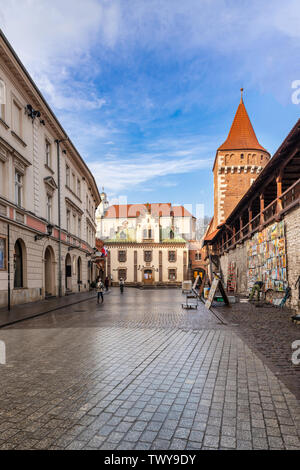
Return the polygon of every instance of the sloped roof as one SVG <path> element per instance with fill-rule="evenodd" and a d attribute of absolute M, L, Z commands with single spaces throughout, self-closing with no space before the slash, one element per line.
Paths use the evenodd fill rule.
<path fill-rule="evenodd" d="M 171 203 L 156 203 L 150 204 L 136 204 L 118 205 L 114 205 L 110 206 L 105 214 L 105 218 L 136 218 L 141 214 L 149 212 L 152 215 L 169 216 L 173 215 L 176 217 L 192 217 L 192 215 L 187 209 L 182 206 L 172 206 Z"/>
<path fill-rule="evenodd" d="M 263 147 L 259 143 L 252 125 L 243 101 L 242 96 L 236 113 L 226 141 L 217 149 L 219 150 L 223 150 L 250 149 L 268 151 Z"/>

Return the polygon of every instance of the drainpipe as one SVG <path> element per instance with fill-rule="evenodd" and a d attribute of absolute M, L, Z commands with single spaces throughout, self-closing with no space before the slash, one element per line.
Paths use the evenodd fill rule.
<path fill-rule="evenodd" d="M 62 297 L 62 279 L 61 258 L 61 188 L 60 167 L 60 159 L 59 144 L 64 141 L 68 140 L 68 138 L 64 139 L 56 139 L 55 142 L 57 145 L 57 165 L 58 183 L 57 181 L 58 187 L 58 221 L 59 243 L 59 257 L 58 264 L 59 290 L 59 297 Z"/>
<path fill-rule="evenodd" d="M 8 275 L 8 311 L 12 310 L 11 309 L 11 297 L 10 278 L 10 226 L 8 223 L 7 228 L 7 257 Z"/>

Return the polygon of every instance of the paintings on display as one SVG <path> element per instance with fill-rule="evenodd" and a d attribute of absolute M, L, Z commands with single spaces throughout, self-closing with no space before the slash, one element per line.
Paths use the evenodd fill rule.
<path fill-rule="evenodd" d="M 4 237 L 0 236 L 0 270 L 2 270 L 2 271 L 7 269 L 7 244 L 6 237 Z"/>
<path fill-rule="evenodd" d="M 287 262 L 285 236 L 284 225 L 284 221 L 273 224 L 262 231 L 255 234 L 252 239 L 247 242 L 247 258 L 248 269 L 247 273 L 248 281 L 248 289 L 251 289 L 256 281 L 263 281 L 265 289 L 272 289 L 278 291 L 284 291 L 287 285 Z"/>

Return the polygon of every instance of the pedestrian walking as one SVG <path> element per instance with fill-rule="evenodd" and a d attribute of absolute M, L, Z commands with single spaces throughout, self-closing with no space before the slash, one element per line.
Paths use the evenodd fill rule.
<path fill-rule="evenodd" d="M 120 286 L 120 290 L 121 294 L 123 294 L 124 288 L 124 282 L 123 278 L 120 278 L 119 284 Z"/>
<path fill-rule="evenodd" d="M 108 291 L 109 287 L 109 279 L 107 275 L 104 282 L 104 283 L 106 291 Z"/>
<path fill-rule="evenodd" d="M 104 299 L 103 295 L 104 285 L 101 279 L 99 279 L 96 285 L 97 293 L 97 302 L 99 305 L 99 300 L 101 296 L 101 303 L 103 303 Z"/>

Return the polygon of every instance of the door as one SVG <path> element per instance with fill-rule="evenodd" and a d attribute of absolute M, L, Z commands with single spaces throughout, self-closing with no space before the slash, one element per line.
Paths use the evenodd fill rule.
<path fill-rule="evenodd" d="M 146 269 L 148 270 L 144 270 L 144 283 L 145 285 L 152 284 L 153 284 L 154 279 L 153 278 L 153 271 L 150 269 Z"/>

